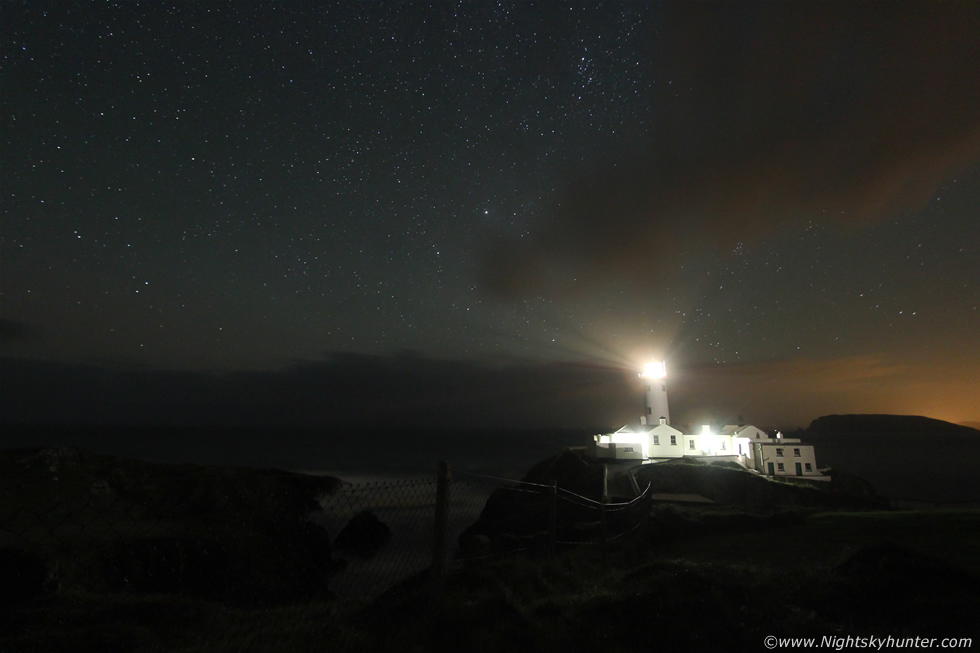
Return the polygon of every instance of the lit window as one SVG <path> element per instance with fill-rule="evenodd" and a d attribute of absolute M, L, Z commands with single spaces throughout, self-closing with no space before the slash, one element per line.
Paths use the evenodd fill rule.
<path fill-rule="evenodd" d="M 660 442 L 659 441 L 659 435 L 654 435 L 653 438 L 653 443 L 655 446 L 659 446 Z"/>
<path fill-rule="evenodd" d="M 800 457 L 801 455 L 801 450 L 798 448 L 794 448 L 794 456 L 796 457 Z"/>
<path fill-rule="evenodd" d="M 676 446 L 677 442 L 676 441 L 676 437 L 675 435 L 671 435 L 670 438 L 670 443 L 672 446 Z"/>
<path fill-rule="evenodd" d="M 778 463 L 777 464 L 777 471 L 780 472 L 784 472 L 784 463 L 780 462 Z"/>

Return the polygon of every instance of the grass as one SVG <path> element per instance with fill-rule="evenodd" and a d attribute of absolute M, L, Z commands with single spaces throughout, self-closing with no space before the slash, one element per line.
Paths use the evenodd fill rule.
<path fill-rule="evenodd" d="M 722 517 L 733 515 L 731 511 L 714 512 L 706 510 L 695 513 L 693 519 L 705 531 L 697 537 L 676 538 L 667 533 L 662 534 L 667 540 L 660 553 L 700 562 L 724 562 L 728 564 L 747 564 L 776 569 L 811 568 L 816 565 L 831 566 L 860 547 L 890 542 L 924 555 L 937 555 L 951 563 L 980 576 L 980 510 L 944 510 L 790 513 L 788 525 L 768 526 L 764 522 L 746 526 Z M 725 528 L 712 527 L 712 521 L 725 521 Z M 746 522 L 755 519 L 750 515 L 743 515 Z"/>
<path fill-rule="evenodd" d="M 594 545 L 562 551 L 553 559 L 517 555 L 467 565 L 447 576 L 440 601 L 434 602 L 423 574 L 367 604 L 321 601 L 264 609 L 236 609 L 220 603 L 163 595 L 57 593 L 11 612 L 0 623 L 1 651 L 300 651 L 307 650 L 450 651 L 549 650 L 584 651 L 677 650 L 756 650 L 764 635 L 805 636 L 853 634 L 969 636 L 980 601 L 977 586 L 980 511 L 823 512 L 764 515 L 714 509 L 685 511 L 658 509 L 646 527 L 603 552 Z"/>
<path fill-rule="evenodd" d="M 24 651 L 76 651 L 81 652 L 131 651 L 135 653 L 167 651 L 284 651 L 320 650 L 325 639 L 332 638 L 356 646 L 358 638 L 356 633 L 348 633 L 337 615 L 337 603 L 313 602 L 305 605 L 253 610 L 237 609 L 197 599 L 167 595 L 63 594 L 48 598 L 16 611 L 16 619 L 2 624 L 4 636 L 0 638 L 0 650 L 7 652 Z"/>

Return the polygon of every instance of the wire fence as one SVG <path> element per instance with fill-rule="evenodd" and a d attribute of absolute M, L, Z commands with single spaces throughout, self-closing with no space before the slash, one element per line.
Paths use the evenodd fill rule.
<path fill-rule="evenodd" d="M 6 580 L 0 602 L 17 602 L 60 589 L 87 591 L 181 594 L 246 606 L 278 605 L 319 599 L 368 600 L 415 576 L 422 582 L 437 584 L 442 573 L 451 567 L 521 552 L 550 556 L 563 547 L 608 543 L 633 531 L 648 512 L 647 492 L 629 502 L 608 503 L 558 486 L 464 473 L 453 476 L 446 465 L 437 476 L 339 485 L 322 494 L 318 505 L 309 505 L 273 483 L 266 492 L 234 493 L 184 477 L 154 482 L 158 487 L 136 491 L 134 485 L 102 480 L 86 481 L 87 493 L 50 491 L 6 496 L 0 500 L 0 576 Z"/>
<path fill-rule="evenodd" d="M 610 503 L 592 499 L 557 486 L 465 473 L 453 479 L 446 469 L 444 478 L 397 480 L 345 485 L 340 491 L 324 500 L 320 524 L 335 536 L 332 555 L 342 559 L 329 587 L 341 598 L 369 598 L 412 576 L 517 553 L 554 554 L 559 547 L 609 543 L 635 530 L 650 507 L 647 492 L 629 502 Z M 440 495 L 440 483 L 446 492 Z"/>

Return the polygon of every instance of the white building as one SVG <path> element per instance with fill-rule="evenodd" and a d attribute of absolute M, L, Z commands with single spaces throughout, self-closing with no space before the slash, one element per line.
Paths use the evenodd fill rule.
<path fill-rule="evenodd" d="M 665 364 L 647 365 L 641 377 L 645 383 L 645 414 L 641 417 L 639 427 L 624 426 L 613 433 L 594 435 L 594 454 L 600 460 L 656 462 L 672 458 L 688 457 L 735 461 L 748 469 L 764 475 L 776 477 L 802 477 L 815 480 L 830 480 L 817 469 L 813 445 L 804 444 L 799 439 L 785 438 L 778 432 L 773 436 L 752 425 L 727 425 L 714 433 L 709 425 L 702 426 L 700 432 L 685 433 L 669 424 L 669 410 L 667 400 Z"/>

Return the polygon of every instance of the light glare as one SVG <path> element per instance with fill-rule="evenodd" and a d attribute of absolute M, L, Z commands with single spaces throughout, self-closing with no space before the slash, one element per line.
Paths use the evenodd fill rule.
<path fill-rule="evenodd" d="M 656 362 L 654 363 L 649 363 L 644 365 L 644 370 L 642 376 L 646 378 L 665 378 L 665 367 L 663 362 Z"/>

